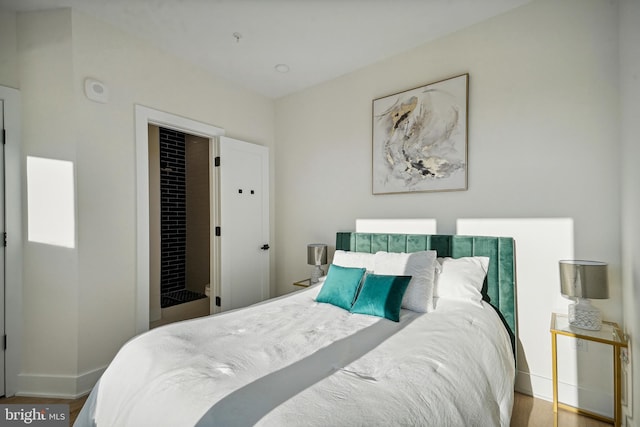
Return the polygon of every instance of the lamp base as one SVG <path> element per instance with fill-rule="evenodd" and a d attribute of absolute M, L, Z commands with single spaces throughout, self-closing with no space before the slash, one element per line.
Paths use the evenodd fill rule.
<path fill-rule="evenodd" d="M 586 330 L 600 330 L 602 326 L 602 318 L 601 311 L 597 308 L 591 305 L 590 299 L 578 298 L 578 302 L 570 305 L 569 304 L 568 313 L 569 325 Z"/>
<path fill-rule="evenodd" d="M 319 278 L 323 276 L 324 272 L 320 266 L 321 265 L 316 265 L 312 271 L 310 280 L 311 284 L 315 284 L 319 282 Z"/>

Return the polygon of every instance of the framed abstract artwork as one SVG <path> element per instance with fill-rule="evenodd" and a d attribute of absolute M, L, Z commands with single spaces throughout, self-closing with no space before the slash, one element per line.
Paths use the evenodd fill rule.
<path fill-rule="evenodd" d="M 377 99 L 373 100 L 373 194 L 381 194 L 434 191 L 458 191 L 467 189 L 467 127 L 469 74 L 461 75 Z"/>

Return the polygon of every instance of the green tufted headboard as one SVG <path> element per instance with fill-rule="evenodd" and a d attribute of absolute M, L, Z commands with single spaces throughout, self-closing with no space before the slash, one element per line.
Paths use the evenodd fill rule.
<path fill-rule="evenodd" d="M 515 354 L 517 339 L 515 276 L 515 262 L 514 239 L 505 237 L 465 236 L 453 235 L 376 234 L 370 233 L 338 232 L 336 238 L 336 250 L 373 253 L 380 251 L 409 253 L 426 250 L 437 250 L 437 257 L 450 257 L 457 258 L 471 256 L 486 256 L 490 258 L 489 269 L 482 292 L 484 300 L 493 306 L 501 317 L 509 333 Z"/>

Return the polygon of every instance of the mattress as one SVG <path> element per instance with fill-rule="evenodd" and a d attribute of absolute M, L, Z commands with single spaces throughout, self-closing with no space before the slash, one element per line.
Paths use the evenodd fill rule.
<path fill-rule="evenodd" d="M 435 311 L 423 314 L 402 309 L 399 322 L 349 312 L 334 306 L 314 301 L 321 285 L 247 308 L 165 326 L 140 335 L 123 346 L 92 391 L 74 426 L 300 426 L 375 426 L 406 425 L 439 426 L 508 426 L 512 410 L 515 369 L 510 339 L 499 317 L 491 306 L 444 300 L 437 302 Z"/>

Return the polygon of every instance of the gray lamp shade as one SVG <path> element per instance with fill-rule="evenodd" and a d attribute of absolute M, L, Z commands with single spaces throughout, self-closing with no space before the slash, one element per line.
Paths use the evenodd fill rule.
<path fill-rule="evenodd" d="M 308 262 L 309 265 L 323 265 L 327 264 L 327 245 L 322 243 L 315 243 L 313 244 L 309 244 L 307 248 Z"/>
<path fill-rule="evenodd" d="M 561 287 L 561 292 L 563 296 L 570 297 L 596 299 L 609 299 L 607 263 L 596 261 L 574 260 L 559 260 Z"/>

